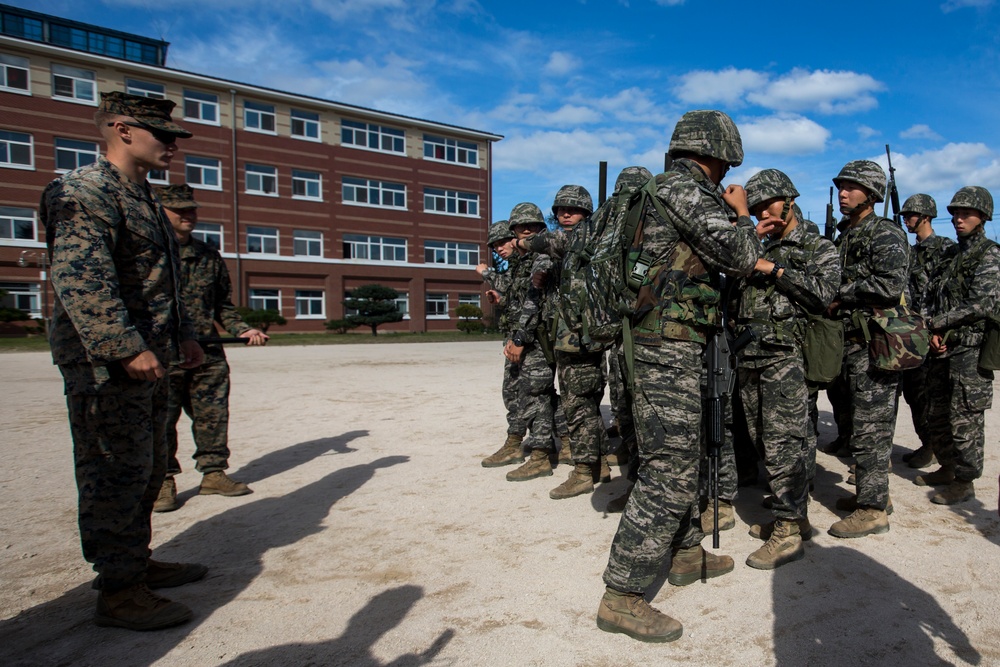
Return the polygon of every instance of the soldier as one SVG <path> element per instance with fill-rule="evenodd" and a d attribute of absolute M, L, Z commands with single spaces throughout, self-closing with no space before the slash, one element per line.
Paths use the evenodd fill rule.
<path fill-rule="evenodd" d="M 841 317 L 845 327 L 844 360 L 840 376 L 833 382 L 835 394 L 843 398 L 849 432 L 839 434 L 849 445 L 856 462 L 856 497 L 838 500 L 837 509 L 852 511 L 847 517 L 833 524 L 828 532 L 836 537 L 853 538 L 888 532 L 889 491 L 888 486 L 889 458 L 894 430 L 899 373 L 880 369 L 870 360 L 868 347 L 862 332 L 862 318 L 871 317 L 874 307 L 891 307 L 900 304 L 907 286 L 908 248 L 904 232 L 894 221 L 875 215 L 874 204 L 884 201 L 886 174 L 877 163 L 865 160 L 848 162 L 833 181 L 838 190 L 840 210 L 848 219 L 839 243 L 842 272 L 841 286 L 828 310 L 828 315 Z"/>
<path fill-rule="evenodd" d="M 151 169 L 166 170 L 177 150 L 176 140 L 192 134 L 171 120 L 173 101 L 104 92 L 94 121 L 107 144 L 106 155 L 49 183 L 42 196 L 39 215 L 45 224 L 55 302 L 50 331 L 51 353 L 64 378 L 79 494 L 79 525 L 84 556 L 98 574 L 93 586 L 99 590 L 95 623 L 145 631 L 177 625 L 193 617 L 190 608 L 154 594 L 151 589 L 178 586 L 202 578 L 208 570 L 203 565 L 164 563 L 150 559 L 151 511 L 166 470 L 166 364 L 180 352 L 184 368 L 197 367 L 204 357 L 180 298 L 178 255 L 175 237 L 145 177 Z"/>
<path fill-rule="evenodd" d="M 199 489 L 199 495 L 242 496 L 253 492 L 247 484 L 231 479 L 225 472 L 229 460 L 228 435 L 230 371 L 222 345 L 204 345 L 205 363 L 193 369 L 172 365 L 169 372 L 169 403 L 167 420 L 168 460 L 166 475 L 153 508 L 154 512 L 169 512 L 178 509 L 175 476 L 182 471 L 178 458 L 177 422 L 183 409 L 192 422 L 192 433 L 196 448 L 193 458 L 198 472 L 204 474 Z M 248 345 L 264 345 L 270 337 L 243 322 L 231 300 L 232 290 L 229 274 L 218 250 L 191 235 L 198 222 L 198 206 L 190 186 L 180 183 L 155 189 L 180 246 L 182 298 L 199 338 L 216 336 L 216 322 L 232 335 L 249 339 Z"/>
<path fill-rule="evenodd" d="M 937 274 L 946 250 L 955 244 L 952 240 L 935 234 L 931 223 L 937 215 L 936 203 L 930 195 L 916 194 L 907 198 L 902 207 L 901 214 L 908 231 L 916 236 L 916 243 L 912 246 L 909 279 L 910 306 L 914 311 L 926 316 L 926 307 L 928 300 L 927 288 L 930 277 Z M 910 407 L 914 429 L 921 443 L 916 451 L 903 455 L 903 460 L 912 468 L 924 468 L 934 463 L 935 459 L 927 437 L 927 364 L 918 368 L 904 371 L 902 375 L 902 388 L 903 396 Z"/>
<path fill-rule="evenodd" d="M 987 319 L 997 314 L 997 300 L 1000 293 L 1000 248 L 985 236 L 983 225 L 992 218 L 993 198 L 986 188 L 971 186 L 959 189 L 948 206 L 959 242 L 948 250 L 928 293 L 927 309 L 931 316 L 928 322 L 932 335 L 927 377 L 929 401 L 928 438 L 941 467 L 932 473 L 916 476 L 917 485 L 938 485 L 946 487 L 931 498 L 932 503 L 948 505 L 975 498 L 973 481 L 982 476 L 984 453 L 984 413 L 992 404 L 993 371 L 978 368 L 980 348 L 983 344 Z"/>
<path fill-rule="evenodd" d="M 685 585 L 733 571 L 732 558 L 710 554 L 700 544 L 704 536 L 698 521 L 698 479 L 703 442 L 702 383 L 705 377 L 703 357 L 721 296 L 714 275 L 720 271 L 736 276 L 748 276 L 755 266 L 759 247 L 741 186 L 731 185 L 724 190 L 719 185 L 730 167 L 741 165 L 744 155 L 738 130 L 730 118 L 720 111 L 693 111 L 684 115 L 675 127 L 668 150 L 674 162 L 669 172 L 656 176 L 657 205 L 645 208 L 642 250 L 653 259 L 639 294 L 640 307 L 631 319 L 634 336 L 634 412 L 640 463 L 637 481 L 623 513 L 603 576 L 607 588 L 598 609 L 597 626 L 605 631 L 623 633 L 640 641 L 667 642 L 681 637 L 682 624 L 650 606 L 643 595 L 656 578 L 668 552 L 673 556 L 667 580 L 674 585 Z"/>
<path fill-rule="evenodd" d="M 751 526 L 750 535 L 768 541 L 745 560 L 748 566 L 758 569 L 772 569 L 805 556 L 802 542 L 811 538 L 812 529 L 807 518 L 809 473 L 815 445 L 809 434 L 809 394 L 805 377 L 803 341 L 809 314 L 822 315 L 840 286 L 840 259 L 832 243 L 801 223 L 791 205 L 799 193 L 785 173 L 769 168 L 752 176 L 746 183 L 748 210 L 758 219 L 757 234 L 764 242 L 763 256 L 756 262 L 754 274 L 739 283 L 737 328 L 752 327 L 757 337 L 744 349 L 739 368 L 739 383 L 751 438 L 763 458 L 773 498 L 774 522 Z"/>
<path fill-rule="evenodd" d="M 591 351 L 582 349 L 574 335 L 564 331 L 560 318 L 556 317 L 554 324 L 555 351 L 562 408 L 568 425 L 571 453 L 575 466 L 565 481 L 550 492 L 550 499 L 563 499 L 593 492 L 595 483 L 610 481 L 610 470 L 606 461 L 607 447 L 607 436 L 600 408 L 605 386 L 605 376 L 602 351 Z M 562 231 L 555 233 L 541 233 L 529 239 L 517 239 L 514 247 L 520 252 L 532 251 L 546 254 L 556 261 L 566 261 L 571 245 L 585 243 L 585 229 L 581 223 L 594 212 L 590 194 L 583 186 L 565 185 L 557 193 L 551 209 Z M 558 286 L 560 299 L 568 288 L 561 279 L 563 271 L 561 267 L 556 273 L 561 278 L 549 282 Z"/>

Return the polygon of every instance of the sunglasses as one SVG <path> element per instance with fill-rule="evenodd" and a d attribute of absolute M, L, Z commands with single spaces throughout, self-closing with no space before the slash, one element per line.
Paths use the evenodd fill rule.
<path fill-rule="evenodd" d="M 176 135 L 170 132 L 153 128 L 136 122 L 120 121 L 116 121 L 132 127 L 143 129 L 151 133 L 154 138 L 162 144 L 167 145 L 174 143 L 176 140 Z M 115 122 L 109 122 L 106 126 L 111 127 L 115 126 Z"/>

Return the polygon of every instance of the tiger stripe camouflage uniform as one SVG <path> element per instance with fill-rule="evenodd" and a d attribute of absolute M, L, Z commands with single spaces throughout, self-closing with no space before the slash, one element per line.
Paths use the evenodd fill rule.
<path fill-rule="evenodd" d="M 500 306 L 502 313 L 500 317 L 500 330 L 504 337 L 505 344 L 515 329 L 516 321 L 512 322 L 508 300 L 508 294 L 520 267 L 520 271 L 530 271 L 530 265 L 525 266 L 516 255 L 508 258 L 508 269 L 501 273 L 489 267 L 482 273 L 482 278 L 489 288 L 498 292 L 502 298 Z M 506 412 L 507 430 L 508 436 L 524 437 L 527 432 L 527 427 L 524 419 L 518 409 L 519 385 L 519 374 L 515 365 L 505 358 L 502 383 L 502 397 Z"/>

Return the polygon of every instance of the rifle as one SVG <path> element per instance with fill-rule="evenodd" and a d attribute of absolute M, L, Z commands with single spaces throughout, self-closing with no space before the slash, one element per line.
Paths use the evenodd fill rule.
<path fill-rule="evenodd" d="M 831 186 L 829 190 L 829 202 L 826 208 L 826 219 L 824 231 L 824 235 L 828 240 L 833 241 L 836 233 L 837 224 L 834 216 L 833 209 L 834 188 Z"/>
<path fill-rule="evenodd" d="M 891 200 L 893 219 L 898 225 L 902 226 L 900 215 L 900 209 L 899 196 L 896 183 L 894 169 L 891 162 L 890 146 L 886 143 L 886 149 L 888 164 L 889 178 L 886 191 L 886 199 L 883 212 L 883 217 L 888 217 L 888 209 Z"/>
<path fill-rule="evenodd" d="M 237 344 L 237 343 L 246 345 L 249 342 L 250 338 L 236 337 L 207 337 L 205 338 L 198 339 L 198 343 L 202 345 L 219 344 Z"/>
<path fill-rule="evenodd" d="M 727 399 L 731 397 L 735 388 L 737 354 L 757 337 L 751 326 L 746 328 L 735 340 L 730 341 L 728 329 L 729 323 L 728 309 L 729 291 L 726 276 L 719 274 L 721 301 L 719 323 L 708 342 L 706 354 L 708 391 L 706 436 L 709 462 L 709 495 L 714 507 L 713 548 L 719 548 L 719 468 L 721 451 L 724 441 L 724 424 Z"/>

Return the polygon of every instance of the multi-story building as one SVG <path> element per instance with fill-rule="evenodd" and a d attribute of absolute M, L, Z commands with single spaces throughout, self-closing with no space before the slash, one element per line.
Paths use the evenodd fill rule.
<path fill-rule="evenodd" d="M 482 305 L 483 286 L 473 269 L 486 255 L 485 239 L 491 211 L 491 149 L 499 135 L 226 80 L 165 67 L 168 43 L 0 5 L 0 288 L 9 292 L 4 303 L 43 317 L 52 298 L 44 286 L 45 242 L 36 207 L 43 189 L 55 176 L 96 160 L 102 148 L 93 120 L 100 92 L 119 91 L 175 100 L 174 118 L 196 135 L 181 141 L 169 171 L 149 174 L 151 183 L 190 183 L 201 206 L 197 236 L 217 246 L 229 265 L 237 304 L 278 310 L 288 319 L 287 332 L 321 331 L 326 320 L 344 318 L 344 295 L 360 285 L 376 283 L 397 289 L 405 320 L 382 329 L 415 332 L 456 329 L 455 309 L 461 302 Z"/>

